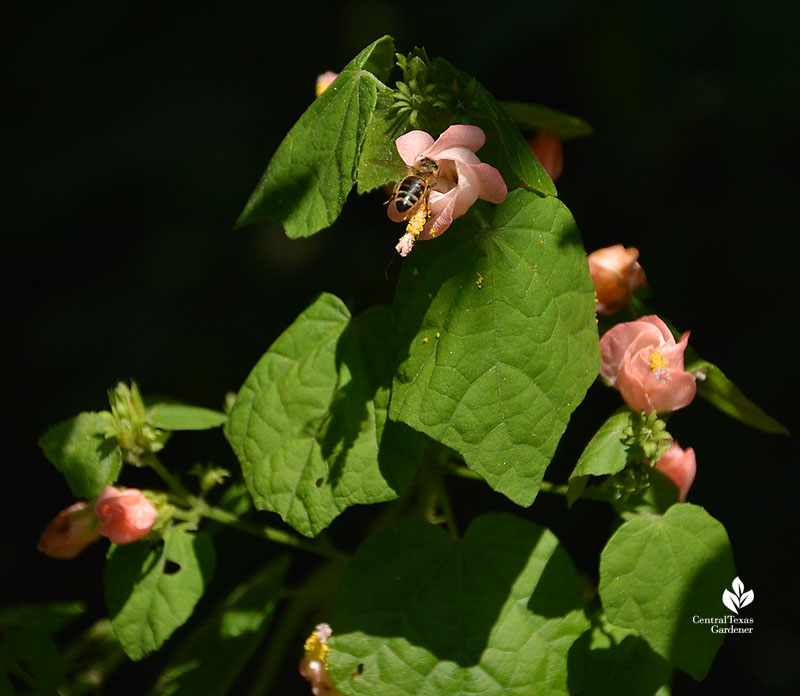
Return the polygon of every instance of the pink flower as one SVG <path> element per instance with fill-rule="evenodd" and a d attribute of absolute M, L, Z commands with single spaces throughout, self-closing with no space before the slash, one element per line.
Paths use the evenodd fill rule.
<path fill-rule="evenodd" d="M 683 355 L 688 343 L 689 332 L 684 333 L 677 344 L 666 324 L 656 316 L 650 315 L 635 321 L 618 324 L 604 334 L 600 341 L 602 363 L 600 373 L 621 395 L 632 408 L 649 412 L 675 411 L 687 405 L 693 400 L 696 393 L 696 385 L 693 376 L 684 370 Z"/>
<path fill-rule="evenodd" d="M 454 219 L 466 213 L 478 198 L 497 204 L 502 203 L 507 195 L 507 187 L 499 172 L 489 164 L 481 163 L 475 152 L 485 144 L 485 133 L 480 127 L 466 125 L 453 125 L 442 133 L 436 141 L 427 132 L 415 130 L 400 136 L 396 141 L 397 150 L 406 165 L 411 168 L 422 158 L 433 160 L 438 167 L 429 201 L 430 219 L 423 206 L 417 205 L 406 211 L 398 211 L 395 198 L 390 203 L 387 210 L 388 217 L 395 222 L 412 220 L 406 233 L 396 248 L 405 257 L 417 239 L 426 240 L 438 236 L 448 228 Z"/>
<path fill-rule="evenodd" d="M 86 502 L 80 501 L 63 510 L 47 525 L 40 538 L 37 547 L 39 551 L 52 558 L 61 559 L 72 559 L 76 557 L 89 545 L 99 539 L 99 534 L 97 530 L 98 523 L 93 510 Z"/>
<path fill-rule="evenodd" d="M 299 662 L 299 673 L 311 683 L 311 689 L 314 696 L 343 696 L 340 692 L 334 688 L 333 682 L 327 670 L 327 663 L 329 647 L 328 640 L 332 634 L 331 628 L 326 622 L 317 625 L 314 631 L 306 640 L 304 646 L 304 656 Z"/>
<path fill-rule="evenodd" d="M 315 90 L 316 97 L 319 97 L 335 80 L 338 76 L 337 72 L 327 71 L 317 76 Z"/>
<path fill-rule="evenodd" d="M 527 141 L 529 145 L 552 180 L 556 182 L 563 172 L 563 149 L 561 140 L 556 134 L 548 131 L 540 131 L 537 135 Z"/>
<path fill-rule="evenodd" d="M 638 251 L 635 247 L 626 248 L 620 244 L 597 250 L 588 255 L 588 261 L 590 272 L 595 288 L 597 300 L 596 309 L 597 313 L 607 315 L 615 313 L 628 303 L 633 292 L 639 287 L 646 285 L 646 278 L 643 270 L 637 260 L 639 255 Z"/>
<path fill-rule="evenodd" d="M 681 502 L 685 501 L 696 474 L 696 457 L 693 448 L 683 450 L 674 440 L 670 447 L 656 463 L 656 468 L 670 478 L 679 489 L 679 498 Z"/>
<path fill-rule="evenodd" d="M 94 510 L 96 516 L 101 522 L 98 533 L 109 538 L 111 542 L 120 545 L 135 542 L 147 536 L 156 520 L 157 512 L 155 508 L 139 489 L 130 489 L 120 490 L 110 486 L 106 486 L 97 499 Z"/>

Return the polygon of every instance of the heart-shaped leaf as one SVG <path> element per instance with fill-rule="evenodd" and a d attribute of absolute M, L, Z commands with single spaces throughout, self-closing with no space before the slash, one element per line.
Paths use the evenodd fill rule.
<path fill-rule="evenodd" d="M 140 660 L 160 647 L 191 615 L 213 573 L 214 567 L 214 549 L 206 533 L 190 533 L 185 527 L 170 527 L 165 533 L 163 539 L 153 542 L 143 541 L 123 546 L 112 546 L 107 559 L 104 578 L 106 600 L 114 632 L 127 655 L 133 660 Z"/>
<path fill-rule="evenodd" d="M 336 220 L 355 181 L 358 161 L 365 135 L 373 115 L 379 91 L 389 91 L 383 83 L 394 64 L 394 48 L 392 38 L 386 35 L 366 48 L 344 68 L 332 85 L 310 105 L 281 143 L 237 222 L 237 227 L 274 219 L 283 225 L 288 236 L 293 238 L 310 236 L 329 226 Z"/>
<path fill-rule="evenodd" d="M 225 432 L 240 462 L 248 489 L 257 508 L 276 512 L 300 533 L 313 537 L 350 505 L 379 502 L 397 497 L 409 483 L 427 440 L 402 424 L 386 421 L 393 364 L 391 357 L 392 313 L 389 307 L 374 307 L 353 321 L 345 305 L 335 296 L 323 294 L 279 337 L 253 369 L 239 393 Z"/>
<path fill-rule="evenodd" d="M 577 227 L 568 210 L 556 199 L 518 189 L 500 207 L 482 206 L 481 212 L 459 219 L 441 239 L 418 244 L 404 266 L 395 302 L 399 319 L 397 330 L 401 364 L 393 385 L 390 416 L 457 450 L 471 468 L 481 474 L 491 486 L 520 505 L 531 505 L 539 489 L 544 473 L 570 417 L 600 370 L 593 287 Z"/>
<path fill-rule="evenodd" d="M 38 444 L 49 461 L 63 474 L 72 493 L 79 498 L 92 498 L 97 496 L 105 486 L 113 484 L 117 479 L 122 467 L 122 455 L 115 439 L 106 439 L 105 430 L 109 422 L 103 414 L 95 412 L 83 412 L 76 417 L 53 426 L 40 438 Z"/>
<path fill-rule="evenodd" d="M 454 544 L 442 529 L 411 520 L 383 530 L 362 545 L 343 577 L 335 607 L 329 668 L 334 681 L 346 694 L 377 696 L 431 696 L 461 694 L 528 696 L 566 693 L 567 655 L 572 643 L 589 627 L 582 608 L 580 581 L 571 561 L 552 534 L 542 527 L 509 515 L 487 515 L 475 519 L 460 542 Z"/>
<path fill-rule="evenodd" d="M 628 520 L 612 536 L 601 555 L 599 593 L 609 620 L 616 625 L 633 629 L 650 644 L 654 651 L 698 680 L 704 678 L 722 641 L 722 634 L 711 631 L 708 624 L 694 623 L 693 616 L 711 617 L 720 615 L 720 588 L 725 587 L 735 572 L 730 542 L 724 527 L 701 507 L 689 504 L 675 504 L 662 516 L 638 516 Z"/>

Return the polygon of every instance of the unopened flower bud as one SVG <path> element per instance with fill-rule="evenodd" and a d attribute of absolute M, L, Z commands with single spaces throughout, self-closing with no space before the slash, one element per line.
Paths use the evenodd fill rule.
<path fill-rule="evenodd" d="M 626 248 L 620 244 L 594 251 L 587 256 L 591 276 L 594 284 L 597 301 L 596 310 L 598 314 L 608 315 L 613 314 L 623 308 L 629 301 L 634 291 L 647 283 L 644 272 L 638 261 L 639 252 L 635 247 Z"/>
<path fill-rule="evenodd" d="M 563 149 L 561 140 L 556 134 L 549 131 L 540 131 L 537 135 L 527 141 L 529 145 L 552 180 L 556 182 L 563 172 Z"/>
<path fill-rule="evenodd" d="M 37 546 L 38 550 L 51 558 L 62 559 L 72 559 L 76 557 L 89 545 L 99 539 L 98 524 L 92 508 L 88 503 L 81 501 L 74 504 L 60 512 L 47 526 L 42 533 Z"/>
<path fill-rule="evenodd" d="M 678 488 L 680 501 L 685 501 L 696 474 L 696 457 L 693 448 L 682 449 L 674 440 L 670 447 L 660 458 L 656 463 L 655 468 L 670 478 Z"/>
<path fill-rule="evenodd" d="M 319 97 L 335 80 L 338 76 L 337 72 L 327 71 L 319 75 L 316 80 L 316 85 L 315 89 L 316 97 Z"/>
<path fill-rule="evenodd" d="M 97 499 L 94 510 L 96 516 L 102 524 L 97 530 L 100 535 L 108 537 L 112 543 L 120 545 L 135 542 L 147 536 L 156 520 L 157 514 L 156 509 L 140 490 L 136 489 L 119 490 L 111 486 L 106 486 Z"/>

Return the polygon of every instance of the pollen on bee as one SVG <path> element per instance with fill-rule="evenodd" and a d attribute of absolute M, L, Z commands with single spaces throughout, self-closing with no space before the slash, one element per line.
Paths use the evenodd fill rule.
<path fill-rule="evenodd" d="M 406 231 L 416 237 L 421 233 L 429 217 L 429 209 L 427 203 L 423 202 L 414 213 L 409 220 L 406 229 Z"/>

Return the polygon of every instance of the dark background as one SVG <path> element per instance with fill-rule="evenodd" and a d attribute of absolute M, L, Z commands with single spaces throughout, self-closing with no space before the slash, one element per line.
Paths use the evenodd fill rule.
<path fill-rule="evenodd" d="M 39 9 L 21 8 L 6 28 L 6 175 L 5 277 L 7 281 L 8 421 L 2 575 L 7 603 L 80 598 L 102 613 L 100 544 L 72 564 L 45 559 L 33 550 L 40 530 L 55 513 L 72 502 L 67 487 L 35 446 L 45 428 L 80 411 L 106 409 L 105 391 L 121 379 L 136 379 L 145 393 L 163 393 L 206 406 L 219 408 L 226 392 L 237 389 L 267 346 L 321 290 L 335 292 L 357 313 L 375 302 L 390 302 L 400 263 L 392 250 L 398 234 L 375 196 L 352 197 L 336 227 L 308 240 L 289 242 L 275 225 L 235 232 L 231 228 L 275 147 L 312 98 L 316 74 L 341 67 L 373 39 L 390 32 L 404 53 L 419 44 L 476 77 L 499 98 L 536 102 L 579 115 L 595 126 L 594 137 L 567 144 L 559 194 L 576 216 L 588 250 L 619 242 L 639 247 L 660 313 L 691 334 L 697 352 L 719 365 L 749 396 L 793 430 L 797 389 L 796 232 L 800 14 L 797 3 L 535 3 L 336 3 L 172 5 L 168 8 L 106 0 Z M 670 431 L 698 454 L 698 476 L 689 500 L 703 505 L 729 529 L 740 577 L 754 593 L 755 634 L 728 638 L 705 683 L 678 675 L 673 694 L 793 694 L 798 687 L 797 510 L 798 471 L 793 439 L 750 431 L 699 401 L 672 418 Z M 578 450 L 617 401 L 595 395 L 575 414 L 578 431 L 568 435 Z M 218 434 L 198 443 L 174 437 L 175 455 L 233 463 Z M 142 693 L 136 681 L 159 667 L 151 660 L 128 670 L 110 693 Z M 347 520 L 334 522 L 333 535 L 350 533 Z M 306 691 L 292 679 L 285 693 Z"/>

